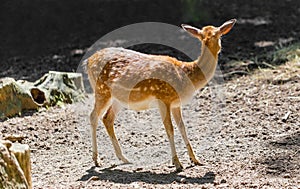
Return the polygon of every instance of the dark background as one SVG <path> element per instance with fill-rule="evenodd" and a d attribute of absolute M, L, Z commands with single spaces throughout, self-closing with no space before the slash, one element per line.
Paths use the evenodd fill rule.
<path fill-rule="evenodd" d="M 280 0 L 268 1 L 264 0 L 244 1 L 232 0 L 224 1 L 218 0 L 214 1 L 208 0 L 95 0 L 10 0 L 1 2 L 0 15 L 0 77 L 6 76 L 21 79 L 35 80 L 49 70 L 66 71 L 75 71 L 79 63 L 81 56 L 73 56 L 69 53 L 75 49 L 86 49 L 105 34 L 122 26 L 139 22 L 151 21 L 168 23 L 178 25 L 186 23 L 201 27 L 208 24 L 218 25 L 231 18 L 237 18 L 238 22 L 232 31 L 223 40 L 223 48 L 220 60 L 221 64 L 233 59 L 242 60 L 251 59 L 292 43 L 299 42 L 300 24 L 300 0 Z M 258 42 L 274 42 L 270 45 L 260 47 L 254 44 Z M 155 46 L 149 46 L 151 52 L 155 51 Z M 261 19 L 268 23 L 260 23 Z M 176 57 L 176 53 L 169 53 Z"/>

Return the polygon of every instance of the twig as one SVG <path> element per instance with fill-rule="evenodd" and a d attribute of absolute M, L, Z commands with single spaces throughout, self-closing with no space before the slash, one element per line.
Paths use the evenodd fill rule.
<path fill-rule="evenodd" d="M 277 68 L 276 67 L 270 64 L 265 62 L 261 62 L 260 64 L 264 65 L 273 69 Z"/>
<path fill-rule="evenodd" d="M 225 74 L 225 78 L 226 77 L 230 75 L 239 74 L 243 75 L 247 75 L 250 74 L 246 71 L 240 70 L 236 70 L 238 71 L 233 71 Z"/>
<path fill-rule="evenodd" d="M 19 135 L 8 135 L 10 136 L 6 136 L 5 135 L 4 140 L 8 140 L 12 142 L 20 142 L 24 140 L 24 139 L 28 137 L 20 135 Z"/>
<path fill-rule="evenodd" d="M 282 117 L 282 121 L 285 122 L 286 122 L 289 117 L 291 113 L 291 111 L 289 111 Z"/>

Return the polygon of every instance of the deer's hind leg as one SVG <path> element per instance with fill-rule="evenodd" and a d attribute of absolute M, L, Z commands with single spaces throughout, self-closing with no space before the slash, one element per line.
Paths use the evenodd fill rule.
<path fill-rule="evenodd" d="M 129 161 L 123 156 L 121 148 L 115 134 L 114 127 L 114 122 L 115 118 L 121 107 L 117 104 L 113 102 L 111 106 L 109 107 L 102 120 L 105 127 L 112 143 L 115 151 L 115 153 L 119 160 L 123 161 L 125 163 L 129 163 Z"/>
<path fill-rule="evenodd" d="M 96 131 L 97 129 L 99 117 L 103 115 L 107 110 L 111 103 L 111 96 L 109 90 L 101 90 L 100 92 L 100 88 L 96 88 L 95 91 L 95 101 L 94 108 L 90 115 L 91 130 L 92 142 L 92 153 L 93 153 L 92 157 L 95 164 L 95 166 L 99 166 L 100 164 L 98 157 L 97 135 Z"/>

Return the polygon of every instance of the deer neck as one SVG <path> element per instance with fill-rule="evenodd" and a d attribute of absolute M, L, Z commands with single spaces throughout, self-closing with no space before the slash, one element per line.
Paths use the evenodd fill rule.
<path fill-rule="evenodd" d="M 194 61 L 187 64 L 188 69 L 187 70 L 187 74 L 190 80 L 191 80 L 195 87 L 195 89 L 199 89 L 206 85 L 214 75 L 217 66 L 218 58 L 218 51 L 215 51 L 204 44 L 202 44 L 201 53 L 201 55 Z"/>

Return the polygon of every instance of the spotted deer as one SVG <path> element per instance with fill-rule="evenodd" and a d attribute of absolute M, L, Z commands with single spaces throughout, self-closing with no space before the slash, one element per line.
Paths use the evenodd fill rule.
<path fill-rule="evenodd" d="M 174 140 L 174 131 L 171 116 L 172 114 L 181 134 L 187 149 L 191 161 L 196 165 L 202 165 L 195 155 L 186 133 L 185 126 L 182 117 L 181 106 L 187 103 L 192 97 L 196 90 L 203 88 L 213 76 L 217 66 L 218 59 L 218 55 L 221 49 L 221 36 L 227 34 L 237 21 L 233 19 L 226 22 L 219 27 L 207 26 L 200 29 L 188 25 L 182 24 L 183 29 L 201 41 L 201 54 L 196 60 L 189 62 L 181 61 L 169 56 L 144 54 L 135 51 L 122 48 L 105 48 L 96 52 L 84 61 L 86 65 L 90 83 L 93 89 L 95 98 L 95 104 L 90 116 L 92 142 L 93 160 L 96 166 L 99 166 L 96 132 L 99 117 L 101 118 L 109 136 L 115 151 L 116 156 L 125 163 L 130 163 L 122 153 L 120 146 L 114 131 L 114 121 L 118 112 L 124 107 L 135 110 L 145 110 L 154 107 L 158 107 L 167 135 L 171 149 L 172 161 L 175 166 L 177 171 L 181 171 L 183 167 L 178 158 L 175 147 Z"/>

